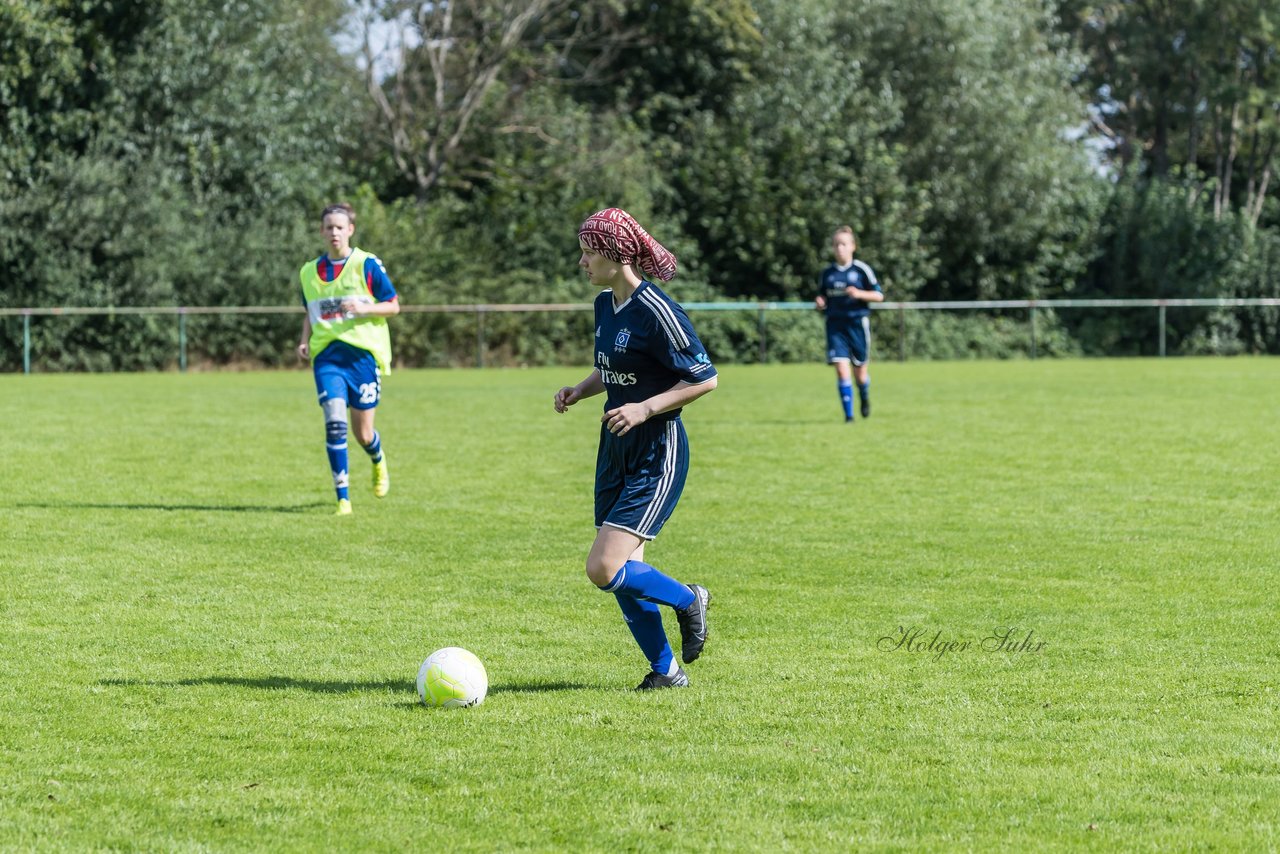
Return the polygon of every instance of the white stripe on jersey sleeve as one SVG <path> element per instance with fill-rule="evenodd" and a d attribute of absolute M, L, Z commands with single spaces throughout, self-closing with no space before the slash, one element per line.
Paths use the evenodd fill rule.
<path fill-rule="evenodd" d="M 664 330 L 672 346 L 678 350 L 683 350 L 691 343 L 689 338 L 680 325 L 677 318 L 669 305 L 650 290 L 646 289 L 638 293 L 639 300 L 651 310 Z"/>
<path fill-rule="evenodd" d="M 870 284 L 875 285 L 879 285 L 874 272 L 871 267 L 863 261 L 854 258 L 853 264 L 857 266 L 864 274 L 868 279 Z"/>

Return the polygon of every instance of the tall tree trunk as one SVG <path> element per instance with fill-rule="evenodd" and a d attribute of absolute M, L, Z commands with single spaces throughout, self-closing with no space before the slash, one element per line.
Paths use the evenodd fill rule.
<path fill-rule="evenodd" d="M 1213 199 L 1215 220 L 1221 217 L 1222 202 L 1222 179 L 1226 161 L 1223 128 L 1222 109 L 1220 105 L 1214 104 L 1213 136 L 1214 140 L 1214 173 L 1215 185 Z"/>
<path fill-rule="evenodd" d="M 1197 168 L 1200 128 L 1199 123 L 1200 77 L 1197 70 L 1192 69 L 1189 74 L 1191 86 L 1188 104 L 1188 115 L 1189 119 L 1187 153 L 1185 163 L 1186 170 L 1189 177 L 1196 175 Z"/>
<path fill-rule="evenodd" d="M 1240 104 L 1237 100 L 1232 106 L 1227 132 L 1225 165 L 1220 188 L 1221 204 L 1216 215 L 1219 220 L 1224 212 L 1230 211 L 1231 203 L 1231 186 L 1233 178 L 1235 161 L 1238 154 L 1239 138 L 1237 133 L 1239 125 Z"/>
<path fill-rule="evenodd" d="M 1272 172 L 1272 166 L 1270 156 L 1270 149 L 1274 148 L 1273 144 L 1269 149 L 1269 156 L 1263 168 L 1260 184 L 1260 188 L 1249 214 L 1251 225 L 1256 228 L 1262 212 L 1270 179 Z"/>

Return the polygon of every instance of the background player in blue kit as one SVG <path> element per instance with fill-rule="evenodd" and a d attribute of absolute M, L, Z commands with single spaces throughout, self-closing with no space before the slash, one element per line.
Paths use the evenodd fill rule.
<path fill-rule="evenodd" d="M 644 545 L 656 536 L 679 500 L 688 470 L 688 446 L 680 409 L 717 386 L 717 373 L 683 309 L 637 270 L 667 282 L 675 276 L 676 259 L 624 211 L 613 207 L 590 216 L 579 229 L 580 262 L 590 282 L 607 288 L 595 300 L 595 368 L 583 381 L 555 393 L 554 407 L 561 414 L 581 399 L 606 393 L 597 458 L 595 497 L 595 522 L 598 532 L 587 559 L 586 574 L 600 589 L 614 594 L 633 635 L 652 668 L 636 690 L 688 686 L 687 676 L 675 660 L 664 630 L 659 604 L 674 608 L 681 631 L 683 662 L 690 663 L 700 655 L 707 636 L 706 613 L 710 598 L 704 586 L 682 584 L 643 561 Z"/>
<path fill-rule="evenodd" d="M 825 312 L 828 362 L 836 367 L 838 389 L 846 420 L 851 423 L 854 419 L 852 391 L 853 381 L 857 382 L 862 417 L 869 417 L 871 412 L 869 396 L 869 302 L 882 302 L 884 298 L 874 272 L 870 266 L 854 257 L 857 247 L 856 239 L 850 226 L 841 226 L 834 232 L 832 246 L 835 261 L 821 272 L 815 306 Z"/>
<path fill-rule="evenodd" d="M 328 205 L 322 213 L 322 232 L 328 246 L 327 252 L 303 265 L 300 271 L 301 291 L 307 312 L 297 350 L 301 359 L 311 358 L 319 402 L 324 411 L 327 453 L 338 501 L 336 515 L 351 514 L 348 486 L 348 407 L 353 433 L 373 462 L 373 490 L 376 497 L 383 497 L 389 492 L 389 473 L 379 434 L 374 428 L 374 417 L 381 393 L 380 377 L 390 373 L 391 349 L 387 317 L 399 314 L 398 296 L 379 258 L 349 244 L 355 229 L 355 212 L 348 203 Z"/>

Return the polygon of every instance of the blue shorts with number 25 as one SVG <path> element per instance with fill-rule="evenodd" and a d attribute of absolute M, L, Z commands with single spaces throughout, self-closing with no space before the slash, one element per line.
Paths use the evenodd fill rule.
<path fill-rule="evenodd" d="M 679 416 L 663 421 L 648 421 L 618 437 L 602 425 L 597 461 L 595 496 L 595 524 L 597 528 L 607 525 L 631 532 L 646 540 L 653 540 L 675 508 L 683 489 L 689 468 L 687 435 Z"/>
<path fill-rule="evenodd" d="M 374 356 L 367 351 L 334 341 L 314 360 L 313 369 L 317 393 L 321 406 L 328 400 L 344 399 L 351 408 L 359 410 L 371 409 L 377 407 L 380 397 L 380 372 Z"/>

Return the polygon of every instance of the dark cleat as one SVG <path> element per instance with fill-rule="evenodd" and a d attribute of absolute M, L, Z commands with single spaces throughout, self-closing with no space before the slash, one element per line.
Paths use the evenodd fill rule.
<path fill-rule="evenodd" d="M 853 416 L 848 416 L 844 419 L 846 423 L 855 423 L 855 420 Z"/>
<path fill-rule="evenodd" d="M 677 667 L 676 672 L 670 676 L 663 675 L 651 671 L 637 687 L 635 691 L 644 691 L 667 688 L 681 688 L 689 686 L 689 681 L 683 670 Z"/>
<path fill-rule="evenodd" d="M 688 585 L 695 597 L 694 602 L 685 610 L 676 609 L 676 614 L 681 632 L 682 648 L 682 659 L 684 663 L 691 663 L 700 656 L 707 637 L 707 611 L 710 599 L 709 593 L 706 588 L 699 585 Z"/>
<path fill-rule="evenodd" d="M 869 399 L 861 399 L 860 411 L 863 418 L 868 418 L 871 413 L 871 405 Z"/>

